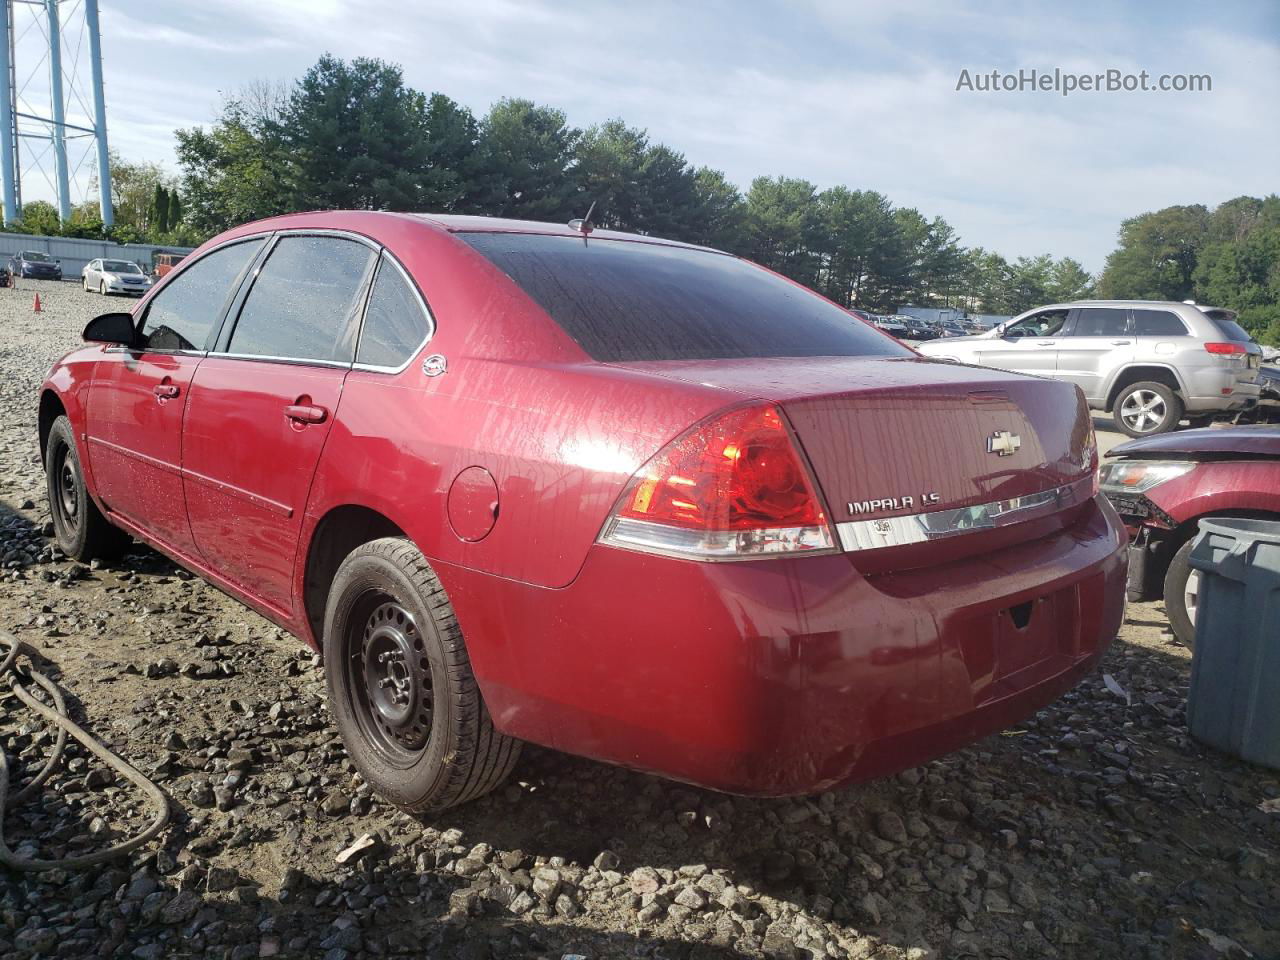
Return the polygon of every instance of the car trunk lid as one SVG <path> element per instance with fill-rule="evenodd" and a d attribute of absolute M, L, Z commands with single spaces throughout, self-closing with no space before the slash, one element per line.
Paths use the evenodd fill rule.
<path fill-rule="evenodd" d="M 630 366 L 780 404 L 811 464 L 845 548 L 865 572 L 923 565 L 1053 532 L 1070 520 L 1071 509 L 1092 496 L 1093 437 L 1088 409 L 1075 387 L 1067 383 L 920 358 L 788 358 L 782 359 L 641 363 Z"/>

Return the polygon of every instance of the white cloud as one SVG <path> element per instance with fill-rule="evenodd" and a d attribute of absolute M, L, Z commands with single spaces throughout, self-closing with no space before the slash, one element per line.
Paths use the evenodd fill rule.
<path fill-rule="evenodd" d="M 103 12 L 112 139 L 123 151 L 173 164 L 168 129 L 213 119 L 221 94 L 256 78 L 293 79 L 326 50 L 341 56 L 377 56 L 403 64 L 408 82 L 424 90 L 441 90 L 481 114 L 499 96 L 523 96 L 562 107 L 579 127 L 619 115 L 699 163 L 719 167 L 744 188 L 756 174 L 783 174 L 884 192 L 894 202 L 948 218 L 966 241 L 1016 256 L 1046 252 L 1073 256 L 1098 270 L 1122 218 L 1173 203 L 1217 203 L 1237 194 L 1274 192 L 1280 129 L 1271 121 L 1280 90 L 1280 13 L 1258 9 L 1181 7 L 1169 17 L 1137 7 L 962 4 L 945 0 L 890 4 L 860 0 L 809 0 L 789 5 L 715 0 L 709 3 L 480 0 L 406 3 L 383 0 L 225 0 L 215 5 L 168 4 L 164 20 L 142 0 L 122 0 Z M 1088 72 L 1109 68 L 1213 74 L 1212 94 L 979 94 L 954 91 L 959 71 L 1053 67 Z"/>

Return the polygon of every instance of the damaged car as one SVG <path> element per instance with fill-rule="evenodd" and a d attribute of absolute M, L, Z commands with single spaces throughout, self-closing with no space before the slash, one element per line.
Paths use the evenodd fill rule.
<path fill-rule="evenodd" d="M 1190 553 L 1201 520 L 1230 517 L 1280 521 L 1280 426 L 1253 425 L 1218 429 L 1208 428 L 1138 439 L 1113 447 L 1102 470 L 1102 487 L 1131 534 L 1128 598 L 1134 602 L 1163 599 L 1172 632 L 1186 647 L 1194 646 L 1199 573 L 1190 567 Z"/>
<path fill-rule="evenodd" d="M 407 811 L 437 810 L 478 797 L 503 782 L 525 741 L 719 790 L 754 795 L 802 795 L 905 769 L 1022 720 L 1071 688 L 1096 665 L 1121 625 L 1127 560 L 1124 531 L 1098 486 L 1098 453 L 1086 399 L 1072 384 L 929 360 L 804 287 L 735 256 L 693 245 L 566 224 L 376 212 L 318 212 L 246 224 L 211 240 L 167 274 L 130 312 L 100 315 L 85 330 L 86 345 L 58 361 L 41 388 L 38 423 L 57 545 L 79 560 L 112 555 L 132 537 L 155 547 L 322 652 L 333 717 L 357 769 L 380 794 Z"/>

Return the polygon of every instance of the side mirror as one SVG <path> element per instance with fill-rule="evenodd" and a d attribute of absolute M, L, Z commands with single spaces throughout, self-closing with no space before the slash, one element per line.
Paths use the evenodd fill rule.
<path fill-rule="evenodd" d="M 131 314 L 123 312 L 114 312 L 100 315 L 89 322 L 82 334 L 83 341 L 128 346 L 132 346 L 135 342 L 134 318 Z"/>

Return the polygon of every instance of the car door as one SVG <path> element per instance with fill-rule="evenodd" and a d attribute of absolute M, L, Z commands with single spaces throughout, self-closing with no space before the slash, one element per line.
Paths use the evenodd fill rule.
<path fill-rule="evenodd" d="M 90 385 L 86 418 L 87 445 L 95 490 L 105 506 L 163 545 L 185 555 L 193 552 L 181 478 L 181 425 L 192 378 L 222 318 L 225 307 L 264 241 L 257 239 L 224 246 L 202 257 L 148 301 L 141 316 L 136 346 L 106 348 Z"/>
<path fill-rule="evenodd" d="M 1058 377 L 1078 385 L 1090 400 L 1102 400 L 1114 373 L 1132 361 L 1136 352 L 1128 309 L 1111 307 L 1082 307 L 1077 310 L 1065 337 L 1060 338 L 1058 352 Z"/>
<path fill-rule="evenodd" d="M 344 379 L 352 364 L 359 317 L 377 248 L 356 238 L 326 233 L 285 233 L 278 236 L 215 349 L 200 366 L 192 386 L 184 428 L 183 471 L 187 508 L 195 544 L 208 564 L 247 593 L 285 616 L 291 615 L 293 565 L 311 480 L 339 405 Z"/>
<path fill-rule="evenodd" d="M 978 361 L 983 365 L 1014 371 L 1043 375 L 1053 375 L 1056 371 L 1059 334 L 1066 322 L 1069 312 L 1068 308 L 1054 308 L 1037 311 L 1009 324 L 996 335 L 985 339 L 977 351 Z"/>

